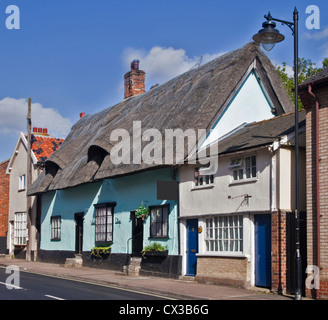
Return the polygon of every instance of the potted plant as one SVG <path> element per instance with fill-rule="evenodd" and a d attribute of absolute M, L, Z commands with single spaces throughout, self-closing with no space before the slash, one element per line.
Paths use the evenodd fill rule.
<path fill-rule="evenodd" d="M 149 214 L 149 208 L 148 208 L 142 203 L 136 210 L 135 214 L 137 218 L 142 218 L 143 221 Z"/>
<path fill-rule="evenodd" d="M 167 246 L 163 247 L 160 243 L 154 242 L 144 248 L 141 252 L 142 255 L 145 259 L 145 256 L 165 256 L 169 253 L 168 252 Z"/>

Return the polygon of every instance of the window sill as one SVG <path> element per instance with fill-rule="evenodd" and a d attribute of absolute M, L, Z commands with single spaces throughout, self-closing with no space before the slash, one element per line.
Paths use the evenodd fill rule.
<path fill-rule="evenodd" d="M 213 184 L 199 186 L 195 186 L 190 190 L 192 191 L 206 189 L 210 189 L 214 188 L 215 184 L 214 186 L 214 182 Z"/>
<path fill-rule="evenodd" d="M 233 181 L 228 185 L 230 186 L 239 185 L 241 184 L 254 183 L 258 181 L 258 178 L 249 178 L 251 179 L 246 179 Z"/>
<path fill-rule="evenodd" d="M 245 258 L 249 257 L 245 254 L 240 252 L 208 252 L 204 253 L 199 253 L 195 255 L 198 257 L 224 257 L 241 258 Z"/>

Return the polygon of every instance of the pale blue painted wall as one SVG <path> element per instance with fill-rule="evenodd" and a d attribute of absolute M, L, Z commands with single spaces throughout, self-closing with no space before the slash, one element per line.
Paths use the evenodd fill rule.
<path fill-rule="evenodd" d="M 169 238 L 161 240 L 159 239 L 149 239 L 150 229 L 150 218 L 145 219 L 144 224 L 144 246 L 151 242 L 160 242 L 165 246 L 167 245 L 170 255 L 178 255 L 178 218 L 177 205 L 176 201 L 167 201 L 157 200 L 157 180 L 171 180 L 171 168 L 164 168 L 162 169 L 154 170 L 115 179 L 107 179 L 101 182 L 88 184 L 72 188 L 47 193 L 42 196 L 42 204 L 41 249 L 46 250 L 62 250 L 75 251 L 75 227 L 74 214 L 80 212 L 84 212 L 84 226 L 83 251 L 90 251 L 95 245 L 95 210 L 93 205 L 98 203 L 113 202 L 118 203 L 114 209 L 113 226 L 113 238 L 112 253 L 131 253 L 131 241 L 132 223 L 130 219 L 130 211 L 135 210 L 143 201 L 146 206 L 170 203 L 169 226 Z M 51 216 L 60 215 L 62 220 L 62 232 L 60 241 L 51 241 Z"/>

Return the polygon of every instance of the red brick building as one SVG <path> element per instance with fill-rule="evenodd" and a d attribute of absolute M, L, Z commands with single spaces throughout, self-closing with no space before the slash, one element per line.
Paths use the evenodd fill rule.
<path fill-rule="evenodd" d="M 306 168 L 307 184 L 306 188 L 307 198 L 307 256 L 308 276 L 306 285 L 308 296 L 324 299 L 328 298 L 328 205 L 328 119 L 328 68 L 326 68 L 299 86 L 301 99 L 306 111 Z"/>
<path fill-rule="evenodd" d="M 6 250 L 6 238 L 8 230 L 8 223 L 9 201 L 9 175 L 6 174 L 6 170 L 9 162 L 9 159 L 4 161 L 0 162 L 0 254 L 4 254 Z"/>

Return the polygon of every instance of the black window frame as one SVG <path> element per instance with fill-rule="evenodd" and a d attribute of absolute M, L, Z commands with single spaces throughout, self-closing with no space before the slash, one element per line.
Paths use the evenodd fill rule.
<path fill-rule="evenodd" d="M 61 223 L 62 223 L 61 219 L 61 215 L 57 215 L 55 216 L 51 216 L 51 241 L 60 241 L 61 239 Z"/>
<path fill-rule="evenodd" d="M 94 204 L 95 210 L 95 245 L 98 246 L 107 246 L 112 244 L 113 243 L 114 231 L 114 222 L 113 224 L 114 218 L 114 209 L 117 203 L 115 202 L 110 202 L 106 203 Z M 98 209 L 103 209 L 106 208 L 106 214 L 105 219 L 106 223 L 104 224 L 105 230 L 105 232 L 97 232 L 97 226 L 104 225 L 100 223 L 98 225 L 97 222 L 97 213 Z M 109 211 L 111 214 L 111 230 L 108 230 L 108 225 L 109 227 L 108 220 L 108 215 Z M 105 235 L 105 239 L 97 240 L 97 235 L 102 233 L 106 234 Z M 108 241 L 108 237 L 110 233 L 111 234 L 110 238 Z"/>
<path fill-rule="evenodd" d="M 170 206 L 169 204 L 165 204 L 163 205 L 159 205 L 149 206 L 150 214 L 150 236 L 149 238 L 157 239 L 164 238 L 169 238 L 169 222 Z M 155 209 L 161 209 L 161 221 L 157 222 L 158 221 L 153 222 L 153 218 L 152 211 Z M 165 230 L 163 220 L 164 208 L 168 209 L 167 210 L 167 215 L 166 220 L 167 222 L 166 233 L 164 232 Z M 156 225 L 161 225 L 160 228 L 155 227 L 155 235 L 154 232 L 153 223 L 156 223 Z M 156 232 L 160 230 L 160 235 L 158 235 L 158 232 Z"/>

